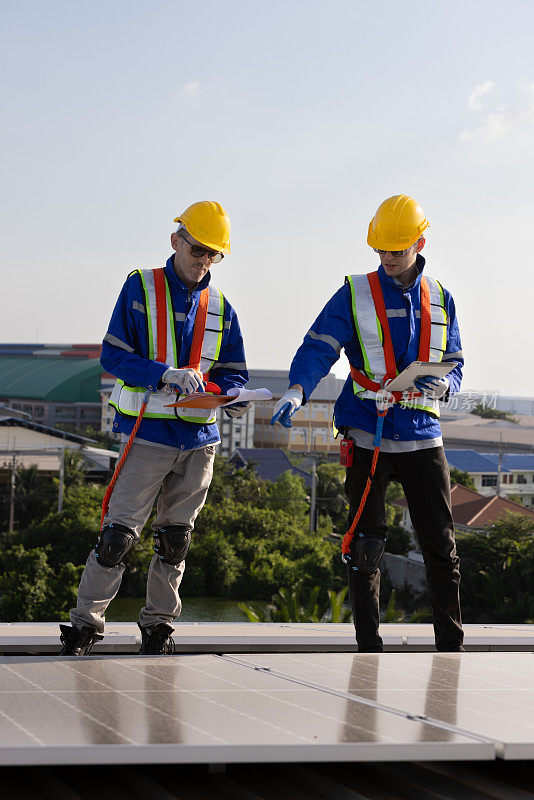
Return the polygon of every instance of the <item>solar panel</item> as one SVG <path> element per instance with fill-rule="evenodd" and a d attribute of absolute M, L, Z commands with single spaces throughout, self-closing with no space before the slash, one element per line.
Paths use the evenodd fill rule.
<path fill-rule="evenodd" d="M 106 657 L 70 658 L 13 656 L 0 658 L 0 764 L 162 763 L 209 763 L 297 761 L 345 761 L 493 759 L 493 741 L 368 702 L 367 698 L 335 693 L 334 684 L 342 685 L 349 663 L 338 662 L 340 654 L 305 655 L 283 664 L 291 670 L 282 678 L 252 663 L 237 663 L 233 657 L 208 655 L 161 657 Z M 369 668 L 381 674 L 382 660 L 394 657 L 389 654 L 379 657 L 357 656 L 351 671 L 358 672 L 358 661 L 368 682 L 373 683 Z M 310 686 L 292 674 L 309 670 L 326 681 L 324 686 Z M 270 655 L 246 659 L 288 658 Z M 334 658 L 333 668 L 326 663 Z M 322 665 L 316 659 L 326 659 Z"/>
<path fill-rule="evenodd" d="M 493 740 L 498 755 L 504 758 L 534 758 L 534 682 L 533 677 L 534 657 L 532 653 L 475 653 L 391 653 L 378 656 L 342 654 L 271 654 L 246 656 L 240 659 L 254 669 L 267 668 L 272 675 L 274 671 L 287 679 L 301 681 L 304 685 L 319 686 L 351 696 L 358 702 L 363 699 L 377 708 L 384 708 L 445 725 L 449 729 Z"/>

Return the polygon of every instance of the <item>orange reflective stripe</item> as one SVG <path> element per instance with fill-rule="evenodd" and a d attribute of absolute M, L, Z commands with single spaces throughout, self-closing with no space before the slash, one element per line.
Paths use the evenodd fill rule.
<path fill-rule="evenodd" d="M 378 272 L 374 272 L 367 275 L 371 290 L 375 306 L 376 313 L 382 327 L 383 337 L 383 345 L 386 369 L 386 377 L 392 379 L 397 374 L 395 357 L 393 347 L 382 290 L 379 279 Z"/>
<path fill-rule="evenodd" d="M 200 365 L 203 341 L 205 332 L 207 317 L 209 298 L 209 289 L 205 288 L 200 295 L 198 307 L 196 312 L 192 343 L 190 352 L 189 365 L 191 367 L 200 373 Z"/>
<path fill-rule="evenodd" d="M 153 269 L 156 303 L 157 327 L 157 349 L 156 360 L 163 363 L 167 362 L 167 307 L 164 268 Z"/>
<path fill-rule="evenodd" d="M 420 313 L 421 325 L 418 360 L 426 362 L 430 361 L 431 320 L 430 301 L 430 294 L 428 284 L 425 277 L 422 275 L 420 287 Z"/>

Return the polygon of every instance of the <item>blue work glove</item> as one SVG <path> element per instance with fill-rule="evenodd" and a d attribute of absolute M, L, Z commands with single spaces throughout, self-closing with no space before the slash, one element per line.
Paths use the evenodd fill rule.
<path fill-rule="evenodd" d="M 449 382 L 447 378 L 438 378 L 434 376 L 424 376 L 414 380 L 414 385 L 418 390 L 431 399 L 439 399 L 444 396 L 449 388 Z"/>
<path fill-rule="evenodd" d="M 230 418 L 238 418 L 244 416 L 248 411 L 251 405 L 249 401 L 244 402 L 236 403 L 223 409 L 226 416 Z"/>
<path fill-rule="evenodd" d="M 289 389 L 280 399 L 275 405 L 271 421 L 271 425 L 278 423 L 287 428 L 292 428 L 291 418 L 301 405 L 303 400 L 303 396 L 302 392 L 296 389 Z"/>

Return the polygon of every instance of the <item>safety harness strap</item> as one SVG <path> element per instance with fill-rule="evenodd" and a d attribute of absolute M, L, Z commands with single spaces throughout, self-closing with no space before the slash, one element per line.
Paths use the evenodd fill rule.
<path fill-rule="evenodd" d="M 378 272 L 376 271 L 367 275 L 368 282 L 369 282 L 377 316 L 382 327 L 383 339 L 383 345 L 386 367 L 386 377 L 391 379 L 396 376 L 397 372 L 394 351 L 386 310 L 383 294 L 379 278 Z"/>
<path fill-rule="evenodd" d="M 422 275 L 420 285 L 420 305 L 421 323 L 419 347 L 419 360 L 427 363 L 430 359 L 431 321 L 430 294 L 426 278 Z"/>
<path fill-rule="evenodd" d="M 162 363 L 167 363 L 167 311 L 166 292 L 164 272 L 164 268 L 157 268 L 152 270 L 153 274 L 156 300 L 157 330 L 157 347 L 156 360 Z"/>
<path fill-rule="evenodd" d="M 202 353 L 202 347 L 205 333 L 208 310 L 209 298 L 209 289 L 206 287 L 200 294 L 199 302 L 196 313 L 191 347 L 189 361 L 188 365 L 200 373 L 200 365 Z"/>

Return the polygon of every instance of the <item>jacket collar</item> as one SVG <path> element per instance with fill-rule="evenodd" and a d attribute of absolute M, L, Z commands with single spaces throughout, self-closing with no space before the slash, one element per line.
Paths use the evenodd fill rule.
<path fill-rule="evenodd" d="M 416 255 L 416 265 L 418 273 L 413 283 L 405 287 L 403 286 L 393 278 L 387 275 L 382 265 L 379 266 L 378 271 L 379 277 L 382 285 L 389 286 L 395 289 L 403 291 L 410 291 L 413 289 L 419 289 L 421 279 L 425 265 L 425 258 L 419 254 Z"/>
<path fill-rule="evenodd" d="M 176 274 L 173 267 L 174 261 L 174 254 L 169 257 L 166 263 L 165 270 L 167 278 L 171 286 L 173 286 L 177 289 L 182 292 L 193 294 L 199 293 L 208 286 L 211 278 L 211 274 L 209 270 L 202 280 L 194 289 L 190 290 Z"/>

